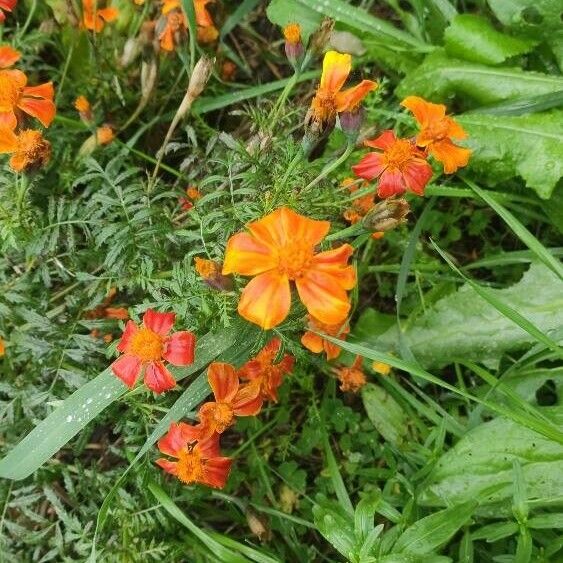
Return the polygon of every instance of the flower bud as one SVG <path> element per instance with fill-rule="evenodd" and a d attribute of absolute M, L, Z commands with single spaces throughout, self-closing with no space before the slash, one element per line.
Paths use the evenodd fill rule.
<path fill-rule="evenodd" d="M 368 230 L 373 231 L 383 232 L 395 229 L 398 226 L 406 222 L 406 217 L 410 211 L 409 203 L 404 199 L 396 199 L 388 198 L 379 202 L 367 213 L 362 222 L 364 227 Z"/>
<path fill-rule="evenodd" d="M 204 55 L 198 61 L 195 66 L 190 79 L 187 92 L 187 97 L 191 99 L 192 102 L 201 95 L 211 75 L 215 59 Z"/>
<path fill-rule="evenodd" d="M 362 106 L 359 106 L 352 110 L 343 112 L 339 114 L 340 125 L 347 138 L 353 143 L 357 138 L 364 119 L 364 110 Z"/>
<path fill-rule="evenodd" d="M 260 541 L 267 541 L 271 539 L 271 530 L 262 516 L 257 514 L 255 511 L 247 507 L 245 514 L 249 527 L 252 533 L 257 536 Z"/>
<path fill-rule="evenodd" d="M 87 125 L 91 123 L 93 119 L 93 115 L 91 105 L 85 96 L 81 95 L 76 98 L 74 103 L 74 107 L 79 113 L 81 120 Z"/>
<path fill-rule="evenodd" d="M 301 28 L 299 24 L 295 23 L 291 23 L 284 27 L 283 32 L 285 39 L 285 52 L 288 59 L 294 67 L 299 63 L 304 53 L 304 49 L 301 37 Z"/>
<path fill-rule="evenodd" d="M 232 278 L 230 276 L 226 276 L 221 273 L 222 265 L 216 261 L 195 257 L 195 268 L 197 272 L 207 285 L 215 289 L 222 291 L 230 291 L 233 286 Z"/>

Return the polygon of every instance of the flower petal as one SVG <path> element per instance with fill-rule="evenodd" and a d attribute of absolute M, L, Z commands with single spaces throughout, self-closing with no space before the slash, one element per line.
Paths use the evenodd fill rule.
<path fill-rule="evenodd" d="M 323 272 L 332 276 L 340 285 L 343 289 L 348 290 L 352 289 L 356 284 L 356 278 L 355 269 L 347 264 L 348 260 L 353 253 L 353 247 L 348 244 L 344 244 L 332 250 L 322 252 L 314 256 L 311 266 L 311 269 L 319 272 Z"/>
<path fill-rule="evenodd" d="M 237 416 L 256 416 L 260 411 L 263 403 L 263 399 L 260 395 L 260 386 L 250 383 L 241 387 L 235 399 L 237 405 L 234 409 L 234 414 Z"/>
<path fill-rule="evenodd" d="M 158 312 L 152 309 L 147 309 L 143 316 L 143 323 L 145 327 L 162 336 L 166 336 L 170 331 L 175 321 L 175 313 L 172 312 L 168 313 L 164 313 Z"/>
<path fill-rule="evenodd" d="M 165 471 L 170 474 L 175 475 L 177 474 L 177 462 L 175 462 L 168 460 L 164 458 L 160 458 L 155 461 L 155 463 Z"/>
<path fill-rule="evenodd" d="M 309 313 L 322 322 L 328 324 L 335 324 L 343 321 L 348 315 L 350 308 L 350 304 L 346 292 L 338 281 L 331 275 L 321 271 L 313 270 L 309 270 L 303 277 L 299 278 L 296 282 L 297 289 L 301 300 L 306 307 Z"/>
<path fill-rule="evenodd" d="M 131 388 L 134 386 L 141 370 L 142 365 L 141 360 L 131 355 L 125 354 L 111 364 L 111 368 L 114 374 L 122 380 L 124 384 Z"/>
<path fill-rule="evenodd" d="M 197 448 L 198 452 L 201 454 L 202 458 L 208 459 L 220 456 L 220 434 L 215 433 L 210 436 L 202 439 L 198 441 Z"/>
<path fill-rule="evenodd" d="M 137 326 L 133 321 L 129 320 L 126 324 L 125 328 L 119 343 L 117 346 L 117 350 L 121 352 L 126 352 L 127 349 L 134 334 L 139 330 Z"/>
<path fill-rule="evenodd" d="M 232 463 L 232 459 L 224 457 L 216 457 L 206 461 L 203 473 L 202 483 L 213 488 L 221 489 L 225 486 L 230 470 Z"/>
<path fill-rule="evenodd" d="M 175 366 L 184 366 L 192 364 L 194 360 L 194 356 L 196 339 L 195 335 L 191 332 L 187 331 L 180 331 L 171 335 L 171 337 L 166 341 L 165 350 L 163 354 L 163 358 Z"/>
<path fill-rule="evenodd" d="M 97 16 L 103 19 L 107 22 L 111 22 L 118 18 L 119 14 L 119 10 L 114 7 L 108 7 L 103 9 L 99 9 L 97 12 Z"/>
<path fill-rule="evenodd" d="M 352 166 L 352 169 L 355 175 L 359 177 L 370 181 L 380 176 L 386 168 L 386 162 L 384 156 L 380 153 L 372 152 L 365 155 L 358 164 Z"/>
<path fill-rule="evenodd" d="M 467 138 L 467 134 L 463 127 L 452 118 L 447 116 L 445 119 L 448 126 L 448 137 L 458 139 L 463 139 Z"/>
<path fill-rule="evenodd" d="M 323 351 L 323 339 L 318 335 L 310 331 L 308 331 L 303 334 L 301 341 L 302 345 L 309 350 L 314 353 L 319 353 Z"/>
<path fill-rule="evenodd" d="M 355 109 L 367 95 L 371 91 L 375 90 L 378 86 L 376 82 L 369 80 L 363 80 L 357 85 L 347 89 L 336 94 L 335 98 L 336 110 L 339 113 Z"/>
<path fill-rule="evenodd" d="M 167 433 L 157 442 L 158 449 L 162 453 L 174 457 L 178 457 L 178 452 L 185 447 L 188 441 L 185 437 L 180 424 L 172 422 Z"/>
<path fill-rule="evenodd" d="M 377 195 L 381 198 L 385 198 L 402 194 L 406 191 L 406 187 L 402 173 L 396 169 L 386 169 L 379 180 Z"/>
<path fill-rule="evenodd" d="M 11 66 L 20 59 L 21 53 L 8 45 L 0 46 L 0 68 L 7 68 Z"/>
<path fill-rule="evenodd" d="M 0 128 L 5 129 L 9 129 L 14 130 L 17 125 L 17 119 L 13 111 L 0 111 Z"/>
<path fill-rule="evenodd" d="M 263 273 L 276 267 L 277 262 L 272 248 L 248 233 L 239 233 L 231 236 L 227 244 L 222 272 L 223 275 L 235 273 L 246 276 L 252 276 Z"/>
<path fill-rule="evenodd" d="M 52 100 L 54 96 L 54 90 L 52 81 L 46 83 L 34 86 L 26 86 L 23 91 L 23 95 L 29 97 L 42 98 L 48 100 Z"/>
<path fill-rule="evenodd" d="M 9 153 L 14 152 L 17 148 L 17 136 L 10 127 L 2 127 L 0 130 L 0 153 Z"/>
<path fill-rule="evenodd" d="M 352 57 L 348 54 L 342 54 L 335 51 L 328 51 L 325 55 L 323 61 L 323 67 L 320 84 L 320 89 L 335 93 L 341 89 L 350 73 L 352 65 Z"/>
<path fill-rule="evenodd" d="M 401 105 L 412 112 L 417 122 L 423 127 L 434 121 L 444 118 L 446 113 L 446 106 L 442 104 L 436 104 L 428 102 L 422 98 L 415 96 L 409 96 L 402 101 Z"/>
<path fill-rule="evenodd" d="M 433 173 L 431 166 L 425 160 L 417 158 L 413 158 L 406 167 L 403 172 L 403 177 L 406 187 L 412 192 L 423 197 L 426 185 L 432 177 Z"/>
<path fill-rule="evenodd" d="M 239 389 L 239 379 L 234 367 L 230 364 L 221 362 L 214 362 L 209 365 L 208 372 L 208 380 L 217 402 L 231 403 Z"/>
<path fill-rule="evenodd" d="M 28 97 L 22 97 L 18 103 L 18 108 L 24 112 L 38 119 L 44 127 L 49 127 L 55 116 L 56 112 L 55 104 L 51 101 L 52 100 Z"/>
<path fill-rule="evenodd" d="M 446 174 L 451 174 L 456 172 L 458 168 L 466 166 L 472 153 L 470 149 L 463 148 L 458 146 L 448 139 L 436 143 L 432 143 L 429 147 L 429 151 L 435 159 L 442 163 Z"/>
<path fill-rule="evenodd" d="M 155 361 L 148 364 L 145 371 L 144 382 L 149 389 L 158 394 L 165 392 L 175 387 L 176 383 L 175 379 L 162 362 Z"/>
<path fill-rule="evenodd" d="M 238 309 L 239 314 L 247 320 L 261 326 L 264 330 L 268 330 L 280 324 L 288 315 L 291 303 L 291 297 L 289 281 L 286 275 L 282 275 L 275 271 L 260 274 L 250 281 L 241 293 Z"/>
<path fill-rule="evenodd" d="M 364 141 L 364 145 L 370 147 L 380 149 L 384 151 L 389 149 L 395 142 L 397 138 L 393 130 L 385 130 L 377 137 L 373 139 Z"/>

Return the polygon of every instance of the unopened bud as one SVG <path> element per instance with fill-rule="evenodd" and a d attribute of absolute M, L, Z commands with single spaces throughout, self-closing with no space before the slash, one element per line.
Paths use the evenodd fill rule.
<path fill-rule="evenodd" d="M 284 27 L 283 32 L 285 39 L 285 52 L 288 59 L 293 66 L 296 66 L 300 61 L 304 53 L 304 49 L 301 37 L 301 28 L 299 24 L 295 23 L 291 23 Z"/>
<path fill-rule="evenodd" d="M 195 257 L 195 268 L 197 272 L 207 285 L 215 289 L 222 291 L 230 291 L 233 287 L 232 277 L 223 275 L 221 271 L 222 269 L 222 265 L 216 261 Z"/>
<path fill-rule="evenodd" d="M 355 141 L 357 138 L 364 119 L 364 110 L 362 106 L 359 106 L 352 110 L 343 112 L 339 114 L 339 119 L 342 130 L 350 141 Z"/>
<path fill-rule="evenodd" d="M 76 98 L 74 103 L 74 107 L 79 113 L 81 120 L 87 125 L 91 123 L 93 119 L 93 115 L 90 103 L 86 97 L 81 95 Z"/>
<path fill-rule="evenodd" d="M 129 66 L 137 57 L 141 51 L 141 47 L 140 42 L 138 37 L 133 38 L 128 38 L 124 45 L 123 52 L 120 58 L 119 62 L 120 66 L 125 67 Z"/>
<path fill-rule="evenodd" d="M 330 18 L 325 18 L 321 23 L 319 28 L 312 36 L 309 44 L 310 48 L 314 55 L 318 55 L 322 53 L 329 41 L 332 32 L 334 27 L 335 21 Z"/>
<path fill-rule="evenodd" d="M 215 59 L 213 59 L 204 54 L 197 62 L 191 75 L 188 87 L 188 96 L 192 101 L 199 97 L 203 91 L 211 75 Z"/>
<path fill-rule="evenodd" d="M 367 213 L 362 222 L 364 227 L 368 230 L 373 231 L 384 232 L 395 229 L 398 226 L 406 222 L 406 217 L 410 211 L 409 203 L 406 200 L 402 199 L 385 199 L 379 202 Z"/>
<path fill-rule="evenodd" d="M 264 518 L 256 513 L 253 509 L 247 508 L 245 513 L 248 525 L 252 533 L 259 538 L 260 541 L 267 541 L 271 539 L 271 531 Z"/>

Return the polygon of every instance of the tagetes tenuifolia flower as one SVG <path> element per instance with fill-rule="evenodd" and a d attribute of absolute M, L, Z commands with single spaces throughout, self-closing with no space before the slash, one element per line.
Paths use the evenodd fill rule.
<path fill-rule="evenodd" d="M 215 0 L 194 0 L 195 17 L 197 26 L 197 38 L 199 42 L 205 44 L 214 42 L 217 39 L 219 32 L 215 26 L 212 18 L 207 8 L 207 4 L 214 3 Z"/>
<path fill-rule="evenodd" d="M 123 355 L 116 360 L 111 366 L 113 373 L 118 377 L 129 387 L 133 387 L 140 373 L 144 370 L 144 381 L 146 386 L 156 393 L 162 393 L 174 387 L 176 382 L 173 376 L 164 365 L 163 359 L 176 366 L 185 366 L 193 363 L 196 338 L 194 334 L 188 331 L 181 331 L 169 334 L 175 320 L 175 313 L 160 313 L 148 308 L 143 317 L 142 326 L 138 326 L 131 320 L 127 322 L 125 329 L 117 348 Z"/>
<path fill-rule="evenodd" d="M 304 347 L 314 353 L 320 353 L 325 352 L 327 360 L 331 360 L 338 357 L 341 352 L 341 347 L 327 340 L 318 334 L 320 332 L 340 339 L 345 340 L 350 330 L 348 322 L 340 323 L 330 325 L 320 322 L 309 314 L 308 321 L 308 330 L 302 335 L 301 342 Z"/>
<path fill-rule="evenodd" d="M 181 0 L 164 0 L 162 7 L 162 17 L 157 26 L 158 38 L 160 42 L 160 47 L 164 50 L 169 52 L 174 50 L 176 44 L 180 41 L 182 36 L 186 34 L 188 23 L 187 18 L 181 6 Z"/>
<path fill-rule="evenodd" d="M 40 131 L 26 129 L 17 134 L 9 128 L 0 128 L 0 153 L 12 153 L 9 163 L 11 168 L 16 172 L 29 171 L 45 166 L 49 161 L 51 154 L 51 144 L 45 139 Z"/>
<path fill-rule="evenodd" d="M 110 6 L 110 2 L 107 3 L 106 8 L 102 7 L 102 0 L 82 0 L 83 12 L 83 24 L 86 29 L 94 31 L 98 33 L 102 31 L 106 23 L 116 20 L 119 16 L 119 11 L 117 8 Z"/>
<path fill-rule="evenodd" d="M 343 391 L 357 392 L 367 383 L 366 378 L 362 368 L 363 361 L 362 357 L 358 356 L 350 367 L 346 366 L 334 369 L 334 371 L 341 384 L 339 388 Z"/>
<path fill-rule="evenodd" d="M 172 461 L 165 458 L 159 458 L 155 463 L 169 473 L 176 476 L 179 480 L 186 484 L 200 484 L 219 489 L 224 487 L 232 464 L 232 460 L 221 455 L 218 435 L 214 434 L 202 439 L 198 428 L 182 422 L 178 423 L 172 423 L 168 432 L 157 444 L 160 452 L 176 460 Z"/>
<path fill-rule="evenodd" d="M 290 280 L 295 283 L 299 296 L 309 313 L 325 323 L 332 324 L 344 321 L 350 309 L 347 292 L 356 285 L 355 269 L 347 263 L 353 252 L 352 245 L 344 244 L 331 250 L 315 253 L 315 248 L 326 236 L 330 228 L 330 222 L 313 220 L 298 214 L 285 206 L 246 226 L 249 231 L 236 234 L 228 240 L 223 268 L 224 276 L 233 273 L 253 277 L 242 292 L 238 307 L 239 315 L 265 329 L 270 329 L 281 323 L 288 315 L 291 303 Z"/>
<path fill-rule="evenodd" d="M 348 112 L 356 109 L 369 92 L 377 88 L 377 83 L 370 80 L 363 80 L 356 86 L 343 90 L 342 89 L 351 71 L 352 65 L 351 55 L 339 53 L 335 51 L 328 51 L 325 55 L 323 62 L 323 68 L 319 87 L 311 103 L 311 112 L 314 120 L 321 123 L 328 123 L 334 120 L 337 113 Z"/>
<path fill-rule="evenodd" d="M 7 127 L 13 129 L 17 126 L 19 112 L 25 113 L 36 118 L 47 128 L 55 117 L 56 109 L 53 101 L 54 93 L 53 84 L 50 82 L 35 86 L 27 86 L 27 77 L 23 72 L 13 69 L 0 70 L 0 127 Z"/>
<path fill-rule="evenodd" d="M 410 140 L 397 138 L 392 130 L 386 130 L 379 137 L 363 142 L 367 146 L 378 149 L 382 152 L 372 152 L 365 155 L 359 163 L 351 168 L 356 175 L 367 180 L 379 179 L 377 195 L 381 198 L 404 194 L 407 190 L 420 196 L 424 195 L 424 189 L 432 175 L 432 169 L 426 160 L 423 152 L 414 145 Z"/>
<path fill-rule="evenodd" d="M 5 20 L 5 16 L 4 11 L 11 12 L 13 11 L 17 4 L 17 0 L 0 0 L 0 24 L 4 22 Z"/>
<path fill-rule="evenodd" d="M 8 45 L 0 46 L 0 69 L 4 69 L 8 68 L 12 66 L 19 60 L 21 56 L 20 52 L 14 49 Z"/>
<path fill-rule="evenodd" d="M 425 147 L 434 158 L 443 164 L 445 173 L 450 174 L 456 172 L 458 168 L 467 166 L 472 150 L 455 145 L 452 139 L 466 139 L 467 135 L 463 128 L 451 117 L 446 115 L 446 105 L 430 103 L 419 97 L 409 96 L 402 101 L 401 105 L 410 110 L 413 114 L 421 129 L 416 138 L 416 144 L 421 147 Z"/>
<path fill-rule="evenodd" d="M 246 385 L 241 385 L 235 369 L 231 364 L 219 362 L 209 364 L 208 373 L 208 380 L 216 401 L 204 403 L 200 408 L 198 414 L 200 424 L 201 436 L 206 437 L 216 433 L 220 434 L 235 422 L 235 416 L 255 416 L 260 410 L 263 401 L 259 395 L 259 390 L 256 386 Z"/>
<path fill-rule="evenodd" d="M 4 341 L 0 336 L 0 358 L 4 356 L 5 354 L 5 345 Z"/>
<path fill-rule="evenodd" d="M 245 363 L 240 369 L 238 373 L 241 379 L 249 381 L 251 386 L 256 386 L 259 390 L 259 398 L 262 400 L 268 400 L 277 402 L 277 390 L 282 383 L 284 377 L 292 372 L 295 361 L 294 357 L 289 354 L 285 354 L 278 363 L 274 363 L 281 349 L 281 340 L 278 338 L 274 338 L 252 359 Z"/>

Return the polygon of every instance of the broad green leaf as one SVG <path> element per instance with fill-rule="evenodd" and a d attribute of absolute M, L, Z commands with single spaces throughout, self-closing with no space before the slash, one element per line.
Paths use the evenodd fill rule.
<path fill-rule="evenodd" d="M 454 293 L 441 299 L 421 316 L 411 323 L 404 333 L 405 340 L 418 361 L 425 367 L 435 366 L 440 367 L 458 360 L 471 360 L 496 365 L 503 353 L 535 343 L 535 339 L 528 333 L 475 293 L 471 285 L 465 284 Z M 518 283 L 506 289 L 487 289 L 491 294 L 514 309 L 545 333 L 563 326 L 563 296 L 561 280 L 550 270 L 542 264 L 534 263 Z M 397 350 L 397 328 L 392 328 L 381 336 L 370 341 L 380 349 Z"/>
<path fill-rule="evenodd" d="M 110 404 L 121 397 L 128 389 L 108 368 L 94 379 L 86 384 L 62 402 L 62 404 L 40 423 L 0 461 L 0 477 L 18 480 L 26 478 L 50 458 Z M 241 328 L 238 324 L 230 329 L 226 329 L 215 334 L 209 333 L 198 340 L 196 348 L 196 358 L 194 364 L 185 368 L 172 368 L 172 372 L 178 381 L 200 370 L 226 349 L 233 345 Z"/>
<path fill-rule="evenodd" d="M 515 38 L 497 31 L 486 18 L 472 14 L 462 14 L 455 17 L 451 24 L 446 30 L 444 35 L 446 52 L 452 57 L 483 64 L 499 64 L 507 59 L 527 52 L 535 45 L 534 41 Z"/>
<path fill-rule="evenodd" d="M 442 50 L 426 57 L 425 61 L 415 71 L 408 74 L 401 82 L 396 90 L 397 96 L 403 98 L 410 95 L 418 95 L 434 101 L 443 101 L 455 95 L 467 107 L 472 101 L 472 106 L 486 105 L 510 99 L 534 96 L 556 92 L 563 90 L 563 78 L 516 68 L 493 67 L 447 57 Z"/>
<path fill-rule="evenodd" d="M 481 513 L 497 517 L 511 513 L 511 507 L 514 488 L 513 460 L 517 460 L 521 466 L 526 485 L 528 499 L 534 499 L 534 506 L 548 504 L 554 499 L 563 497 L 563 445 L 542 436 L 509 419 L 502 417 L 482 424 L 470 431 L 452 448 L 442 456 L 433 469 L 419 498 L 420 504 L 428 506 L 447 506 L 472 500 L 478 500 Z M 563 429 L 563 409 L 559 407 L 540 409 Z"/>
<path fill-rule="evenodd" d="M 393 548 L 393 553 L 404 553 L 416 555 L 427 555 L 434 551 L 447 542 L 471 517 L 477 504 L 474 500 L 461 504 L 457 504 L 446 509 L 430 515 L 416 522 L 404 531 L 397 541 Z"/>
<path fill-rule="evenodd" d="M 366 384 L 361 391 L 364 407 L 369 418 L 383 438 L 395 445 L 400 445 L 403 441 L 407 432 L 407 422 L 406 415 L 402 408 L 388 392 L 380 386 L 372 384 Z"/>
<path fill-rule="evenodd" d="M 329 500 L 323 497 L 318 497 L 318 503 L 313 508 L 314 523 L 318 530 L 329 543 L 340 553 L 347 559 L 353 552 L 355 545 L 355 536 L 354 523 L 351 515 L 344 510 L 339 503 Z"/>
<path fill-rule="evenodd" d="M 473 150 L 468 169 L 476 174 L 480 180 L 488 185 L 494 185 L 518 176 L 522 178 L 528 187 L 534 189 L 541 198 L 548 199 L 563 174 L 563 131 L 560 124 L 563 117 L 563 111 L 555 110 L 550 112 L 518 116 L 482 115 L 475 113 L 458 116 L 457 120 L 467 130 L 468 138 L 463 144 Z"/>

